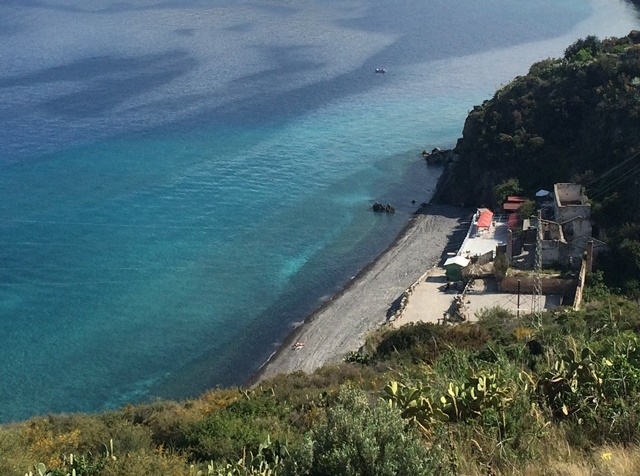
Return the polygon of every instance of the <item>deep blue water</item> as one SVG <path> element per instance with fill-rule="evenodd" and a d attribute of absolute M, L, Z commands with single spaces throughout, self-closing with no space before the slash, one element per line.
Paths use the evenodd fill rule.
<path fill-rule="evenodd" d="M 276 348 L 290 330 L 390 244 L 419 202 L 428 200 L 436 178 L 419 157 L 423 148 L 454 146 L 468 111 L 535 61 L 560 54 L 575 39 L 589 35 L 623 35 L 640 24 L 636 10 L 621 1 L 494 0 L 260 1 L 159 1 L 6 0 L 0 3 L 0 370 L 0 422 L 48 412 L 94 411 L 160 396 L 178 398 L 196 395 L 211 386 L 243 383 Z M 398 211 L 393 217 L 370 213 L 373 201 L 392 202 Z M 374 69 L 383 65 L 389 72 L 375 75 Z"/>

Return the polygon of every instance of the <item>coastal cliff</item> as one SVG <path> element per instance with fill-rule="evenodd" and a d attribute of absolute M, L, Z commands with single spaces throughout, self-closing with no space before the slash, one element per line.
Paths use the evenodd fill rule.
<path fill-rule="evenodd" d="M 575 182 L 583 185 L 591 203 L 595 238 L 606 241 L 612 251 L 599 264 L 599 269 L 604 272 L 607 284 L 630 296 L 640 296 L 640 252 L 640 125 L 640 32 L 634 31 L 624 37 L 601 40 L 592 36 L 579 40 L 567 48 L 563 58 L 543 60 L 532 65 L 527 75 L 518 77 L 495 93 L 494 97 L 473 108 L 466 120 L 462 135 L 454 150 L 460 159 L 449 164 L 439 181 L 433 201 L 460 206 L 483 206 L 500 209 L 499 188 L 506 183 L 517 183 L 523 195 L 533 197 L 537 190 L 548 189 L 558 182 Z"/>
<path fill-rule="evenodd" d="M 464 206 L 479 205 L 496 206 L 494 187 L 506 179 L 518 179 L 525 195 L 556 182 L 575 180 L 585 184 L 636 153 L 640 148 L 640 32 L 634 31 L 625 37 L 600 40 L 590 36 L 568 47 L 563 58 L 545 60 L 532 65 L 527 75 L 518 77 L 495 93 L 494 97 L 473 108 L 466 120 L 462 135 L 454 149 L 461 159 L 450 165 L 441 178 L 435 196 L 435 201 Z M 618 217 L 627 221 L 639 218 L 638 207 L 620 206 L 638 202 L 638 193 L 631 183 L 622 183 L 616 190 L 618 196 L 606 203 L 607 210 L 626 211 Z"/>

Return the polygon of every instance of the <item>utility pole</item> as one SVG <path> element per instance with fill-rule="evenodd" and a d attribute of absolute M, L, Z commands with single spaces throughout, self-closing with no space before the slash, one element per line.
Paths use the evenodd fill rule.
<path fill-rule="evenodd" d="M 534 292 L 532 306 L 532 311 L 536 319 L 536 325 L 540 327 L 542 318 L 542 279 L 541 275 L 542 263 L 541 250 L 544 233 L 542 225 L 541 210 L 538 210 L 537 217 L 537 232 L 535 256 L 534 275 L 533 279 L 534 283 Z"/>
<path fill-rule="evenodd" d="M 520 279 L 518 279 L 517 284 L 517 318 L 519 318 L 520 310 L 520 295 L 521 283 Z"/>

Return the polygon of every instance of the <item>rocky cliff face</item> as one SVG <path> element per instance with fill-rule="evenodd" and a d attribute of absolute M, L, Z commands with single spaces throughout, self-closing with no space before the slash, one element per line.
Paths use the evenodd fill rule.
<path fill-rule="evenodd" d="M 640 78 L 640 32 L 633 31 L 627 37 L 602 40 L 590 36 L 568 47 L 564 58 L 544 60 L 533 65 L 526 76 L 518 77 L 495 94 L 493 98 L 474 108 L 467 117 L 462 135 L 454 149 L 461 159 L 450 164 L 440 180 L 435 197 L 436 201 L 465 206 L 474 205 L 497 206 L 494 187 L 508 178 L 517 178 L 527 196 L 542 188 L 548 189 L 555 182 L 578 180 L 586 184 L 640 150 Z M 619 200 L 624 196 L 628 219 L 640 218 L 638 190 L 623 186 L 617 188 L 618 198 L 606 204 L 611 213 L 624 203 Z M 602 200 L 604 188 L 591 187 L 591 194 Z"/>

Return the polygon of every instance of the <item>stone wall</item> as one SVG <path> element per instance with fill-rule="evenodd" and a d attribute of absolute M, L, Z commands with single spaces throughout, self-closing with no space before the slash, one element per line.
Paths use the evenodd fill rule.
<path fill-rule="evenodd" d="M 572 279 L 549 278 L 543 276 L 541 280 L 542 290 L 542 294 L 557 294 L 574 293 L 578 285 L 578 280 Z M 520 292 L 530 294 L 534 292 L 534 280 L 532 276 L 507 276 L 500 282 L 500 287 L 503 292 L 517 293 L 518 289 L 518 279 L 520 282 Z"/>

